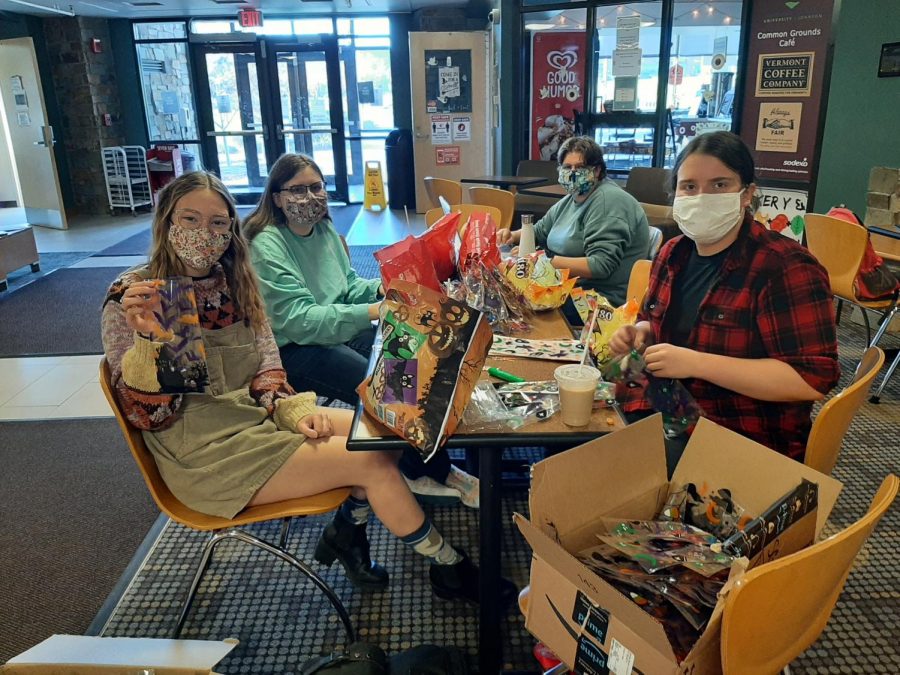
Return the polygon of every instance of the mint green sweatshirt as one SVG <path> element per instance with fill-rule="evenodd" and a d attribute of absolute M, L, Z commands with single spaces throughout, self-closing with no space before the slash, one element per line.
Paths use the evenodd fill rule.
<path fill-rule="evenodd" d="M 376 301 L 380 279 L 363 279 L 352 269 L 340 238 L 329 219 L 319 221 L 307 238 L 297 235 L 285 226 L 269 225 L 251 241 L 251 260 L 260 280 L 260 288 L 278 347 L 293 343 L 303 345 L 335 345 L 344 343 L 369 326 L 368 305 Z"/>

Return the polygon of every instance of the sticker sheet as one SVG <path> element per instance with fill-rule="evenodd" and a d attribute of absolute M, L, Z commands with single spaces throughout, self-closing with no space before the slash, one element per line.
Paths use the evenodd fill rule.
<path fill-rule="evenodd" d="M 489 356 L 514 356 L 518 357 L 569 362 L 581 362 L 584 350 L 583 346 L 575 339 L 567 340 L 533 340 L 522 338 L 516 338 L 496 335 Z"/>

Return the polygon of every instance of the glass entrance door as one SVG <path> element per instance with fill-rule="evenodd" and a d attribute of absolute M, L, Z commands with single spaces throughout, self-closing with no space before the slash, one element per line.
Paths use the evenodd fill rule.
<path fill-rule="evenodd" d="M 337 40 L 332 36 L 321 36 L 306 42 L 282 44 L 272 41 L 266 45 L 268 74 L 273 85 L 271 101 L 275 122 L 275 147 L 280 152 L 303 153 L 313 158 L 323 172 L 328 185 L 329 199 L 348 202 L 347 160 L 344 153 L 345 133 Z"/>
<path fill-rule="evenodd" d="M 324 173 L 330 200 L 348 202 L 347 165 L 337 40 L 332 36 L 317 36 L 286 44 L 271 40 L 248 43 L 201 43 L 194 46 L 198 102 L 205 166 L 220 176 L 239 203 L 255 203 L 263 190 L 270 166 L 285 152 L 303 153 L 312 157 Z"/>
<path fill-rule="evenodd" d="M 259 64 L 261 55 L 256 44 L 231 44 L 225 45 L 203 44 L 197 46 L 194 62 L 197 69 L 198 95 L 198 112 L 204 133 L 202 137 L 205 166 L 218 174 L 237 200 L 242 203 L 254 203 L 264 186 L 270 164 L 273 159 L 267 150 L 272 126 L 267 122 L 268 112 L 260 96 L 261 82 Z"/>

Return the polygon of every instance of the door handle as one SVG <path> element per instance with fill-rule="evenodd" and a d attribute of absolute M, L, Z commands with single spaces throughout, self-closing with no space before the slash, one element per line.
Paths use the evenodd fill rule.
<path fill-rule="evenodd" d="M 285 134 L 305 134 L 328 133 L 334 135 L 338 133 L 337 129 L 331 128 L 303 128 L 285 127 L 282 125 L 277 125 L 276 130 L 277 138 L 280 140 L 284 138 Z"/>
<path fill-rule="evenodd" d="M 249 130 L 227 131 L 218 132 L 214 131 L 206 131 L 206 136 L 210 137 L 246 136 L 261 135 L 265 138 L 268 136 L 266 126 L 261 130 Z"/>
<path fill-rule="evenodd" d="M 42 126 L 41 129 L 42 139 L 33 142 L 33 146 L 48 147 L 53 147 L 56 142 L 52 126 Z"/>

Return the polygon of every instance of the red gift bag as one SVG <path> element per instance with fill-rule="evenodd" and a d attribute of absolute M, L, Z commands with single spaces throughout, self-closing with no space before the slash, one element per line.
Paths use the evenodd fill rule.
<path fill-rule="evenodd" d="M 458 264 L 460 273 L 464 274 L 473 266 L 482 263 L 489 268 L 494 268 L 500 263 L 500 253 L 496 241 L 496 227 L 489 213 L 472 212 L 462 238 Z"/>

